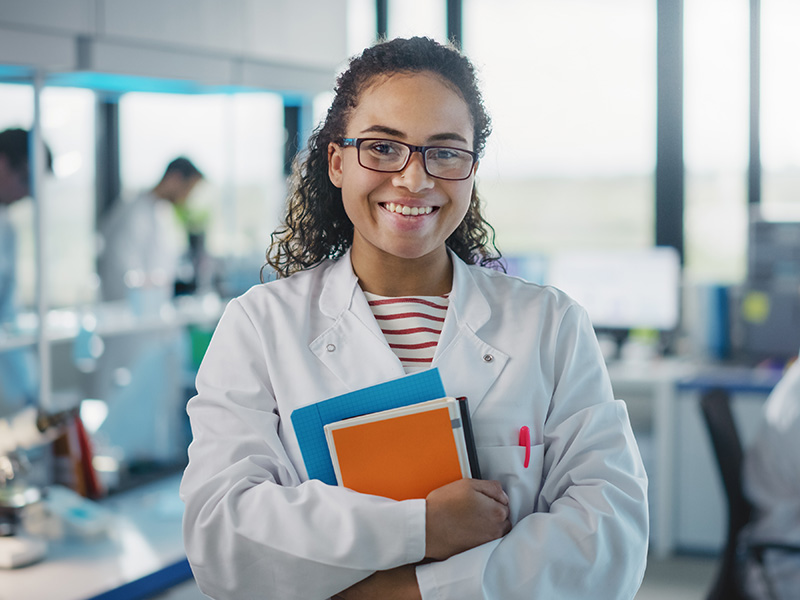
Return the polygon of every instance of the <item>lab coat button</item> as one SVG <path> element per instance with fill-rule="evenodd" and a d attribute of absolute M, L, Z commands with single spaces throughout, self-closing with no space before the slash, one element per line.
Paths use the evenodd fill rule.
<path fill-rule="evenodd" d="M 331 352 L 335 351 L 336 347 L 334 344 L 328 344 L 326 347 L 327 352 Z"/>
<path fill-rule="evenodd" d="M 493 361 L 494 360 L 494 356 L 491 354 L 486 354 L 482 357 L 484 362 L 489 363 Z"/>

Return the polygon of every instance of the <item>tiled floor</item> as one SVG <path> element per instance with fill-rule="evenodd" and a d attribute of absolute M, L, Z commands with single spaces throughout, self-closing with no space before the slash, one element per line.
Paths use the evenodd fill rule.
<path fill-rule="evenodd" d="M 717 559 L 679 556 L 663 560 L 650 560 L 642 587 L 637 595 L 635 600 L 703 600 L 716 571 Z M 193 581 L 189 581 L 157 596 L 157 600 L 202 600 L 207 598 L 198 589 Z"/>

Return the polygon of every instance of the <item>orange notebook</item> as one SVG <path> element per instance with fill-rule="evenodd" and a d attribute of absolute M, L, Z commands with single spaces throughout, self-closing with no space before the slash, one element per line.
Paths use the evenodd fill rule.
<path fill-rule="evenodd" d="M 456 398 L 446 397 L 438 399 L 343 420 L 328 424 L 324 428 L 338 484 L 356 491 L 400 500 L 426 497 L 430 491 L 463 477 L 471 477 L 470 461 L 464 423 L 459 402 Z"/>

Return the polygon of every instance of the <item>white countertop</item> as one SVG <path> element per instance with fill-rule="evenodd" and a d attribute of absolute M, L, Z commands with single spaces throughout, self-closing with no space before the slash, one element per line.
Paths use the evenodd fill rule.
<path fill-rule="evenodd" d="M 35 564 L 12 570 L 0 570 L 0 600 L 85 600 L 97 597 L 127 599 L 146 597 L 143 592 L 164 589 L 191 576 L 185 557 L 181 532 L 183 505 L 178 496 L 180 477 L 176 475 L 126 492 L 101 501 L 100 505 L 110 513 L 111 523 L 108 535 L 93 540 L 67 539 L 50 542 L 45 560 Z"/>

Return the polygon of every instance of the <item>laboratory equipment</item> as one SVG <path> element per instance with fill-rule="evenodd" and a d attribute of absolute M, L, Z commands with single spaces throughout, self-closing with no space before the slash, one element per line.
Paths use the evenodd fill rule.
<path fill-rule="evenodd" d="M 57 437 L 62 426 L 74 418 L 77 413 L 77 409 L 48 414 L 29 406 L 9 417 L 0 420 L 0 568 L 13 568 L 27 565 L 44 557 L 47 548 L 45 540 L 25 535 L 19 527 L 23 511 L 42 500 L 42 491 L 26 479 L 29 465 L 25 451 L 52 441 Z"/>

